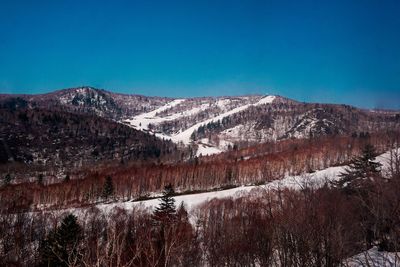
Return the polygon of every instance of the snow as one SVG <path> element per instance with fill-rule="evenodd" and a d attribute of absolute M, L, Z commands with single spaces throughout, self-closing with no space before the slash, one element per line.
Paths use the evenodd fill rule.
<path fill-rule="evenodd" d="M 150 112 L 141 114 L 132 118 L 133 119 L 128 119 L 124 121 L 128 123 L 132 126 L 139 130 L 148 130 L 149 123 L 150 124 L 157 124 L 167 120 L 172 120 L 178 118 L 176 117 L 167 117 L 165 118 L 156 116 L 158 112 L 159 113 L 176 106 L 180 104 L 186 100 L 184 99 L 176 99 L 171 102 L 170 102 L 163 106 Z"/>
<path fill-rule="evenodd" d="M 215 117 L 206 120 L 198 123 L 181 132 L 176 135 L 171 137 L 171 140 L 175 142 L 181 142 L 187 145 L 190 144 L 191 140 L 191 136 L 193 132 L 197 130 L 198 128 L 207 124 L 211 122 L 215 122 L 229 116 L 242 111 L 248 108 L 251 105 L 244 105 L 233 109 Z"/>
<path fill-rule="evenodd" d="M 196 153 L 196 156 L 205 156 L 210 155 L 217 154 L 222 152 L 223 151 L 215 147 L 211 146 L 207 144 L 200 143 L 199 145 L 198 143 L 198 149 Z"/>
<path fill-rule="evenodd" d="M 234 144 L 231 142 L 224 140 L 220 139 L 219 142 L 218 147 L 224 151 L 228 150 L 229 147 L 233 147 Z"/>
<path fill-rule="evenodd" d="M 230 99 L 221 99 L 217 101 L 216 105 L 222 109 L 225 109 L 227 105 L 228 105 L 232 102 L 231 101 Z"/>
<path fill-rule="evenodd" d="M 191 136 L 193 132 L 197 130 L 198 128 L 207 124 L 211 122 L 218 122 L 216 121 L 221 120 L 224 118 L 240 112 L 245 110 L 252 106 L 262 105 L 264 104 L 271 103 L 275 98 L 275 96 L 266 96 L 254 104 L 248 104 L 241 106 L 235 108 L 224 113 L 214 117 L 198 123 L 179 133 L 177 135 L 171 136 L 171 140 L 177 143 L 181 142 L 187 145 L 190 144 L 191 140 Z"/>
<path fill-rule="evenodd" d="M 377 247 L 374 247 L 369 250 L 365 251 L 350 258 L 345 261 L 344 265 L 351 267 L 373 266 L 380 267 L 392 267 L 400 265 L 400 252 L 391 252 L 379 251 Z"/>
<path fill-rule="evenodd" d="M 148 130 L 150 124 L 158 124 L 167 121 L 177 120 L 177 119 L 193 115 L 207 109 L 210 104 L 204 104 L 199 107 L 196 107 L 190 110 L 184 111 L 179 113 L 175 113 L 165 117 L 160 117 L 156 114 L 166 110 L 182 103 L 186 99 L 176 99 L 157 109 L 150 112 L 141 114 L 130 119 L 124 121 L 133 127 L 139 130 Z M 245 110 L 252 106 L 262 105 L 272 103 L 276 96 L 265 96 L 256 103 L 243 105 L 232 109 L 212 118 L 199 122 L 194 125 L 175 134 L 170 136 L 162 133 L 156 133 L 156 136 L 160 138 L 170 140 L 176 143 L 182 143 L 188 146 L 191 142 L 191 134 L 200 127 L 205 125 L 211 122 L 215 122 L 224 118 Z M 223 152 L 223 150 L 216 148 L 211 148 L 212 144 L 205 144 L 203 145 L 199 145 L 199 150 L 198 154 L 207 155 Z M 231 99 L 221 99 L 215 104 L 223 110 L 225 110 L 227 105 L 231 103 Z"/>
<path fill-rule="evenodd" d="M 267 96 L 265 97 L 260 100 L 259 101 L 259 102 L 254 105 L 257 105 L 270 104 L 274 101 L 276 97 L 271 95 L 269 96 Z"/>
<path fill-rule="evenodd" d="M 215 198 L 225 198 L 239 195 L 244 192 L 247 192 L 256 187 L 254 186 L 244 186 L 225 190 L 209 192 L 193 194 L 183 195 L 178 196 L 174 197 L 177 207 L 183 202 L 190 211 L 192 209 L 198 205 Z M 113 208 L 117 207 L 127 209 L 131 209 L 135 206 L 140 206 L 148 208 L 152 208 L 158 205 L 160 201 L 158 197 L 154 199 L 134 202 L 113 203 L 109 204 L 101 204 L 96 207 L 105 212 L 111 211 Z"/>
<path fill-rule="evenodd" d="M 305 187 L 319 188 L 327 182 L 337 180 L 340 173 L 343 172 L 346 166 L 339 166 L 337 167 L 331 167 L 321 170 L 297 176 L 288 176 L 280 180 L 276 180 L 263 185 L 254 185 L 242 186 L 230 189 L 210 192 L 176 196 L 175 198 L 177 206 L 184 202 L 188 209 L 191 210 L 200 204 L 215 198 L 221 199 L 230 197 L 235 198 L 241 196 L 250 196 L 255 195 L 259 192 L 264 192 L 270 190 L 291 189 L 296 190 L 300 190 Z M 153 208 L 159 204 L 159 198 L 133 202 L 123 202 L 97 205 L 102 211 L 111 211 L 114 207 L 118 207 L 126 209 L 131 209 L 136 206 L 140 206 L 148 208 Z M 383 164 L 383 170 L 387 169 L 387 164 L 389 157 L 389 152 L 387 152 L 377 157 L 377 161 Z"/>
<path fill-rule="evenodd" d="M 176 196 L 175 199 L 177 206 L 183 202 L 189 210 L 191 210 L 200 204 L 215 198 L 221 199 L 222 198 L 245 196 L 258 191 L 273 190 L 283 189 L 285 188 L 298 190 L 307 185 L 307 186 L 318 187 L 328 180 L 332 181 L 337 178 L 337 175 L 342 171 L 344 167 L 332 167 L 311 174 L 307 174 L 299 176 L 290 176 L 280 180 L 273 181 L 264 185 L 254 186 L 256 185 L 246 186 L 242 186 L 230 189 L 217 191 L 193 194 Z M 135 206 L 142 206 L 148 208 L 153 208 L 159 204 L 159 198 L 154 199 L 134 202 L 129 202 L 106 204 L 97 205 L 102 211 L 111 211 L 114 207 L 118 207 L 126 209 L 131 209 Z"/>
<path fill-rule="evenodd" d="M 296 190 L 300 190 L 306 187 L 310 187 L 317 188 L 321 187 L 326 183 L 330 181 L 334 181 L 338 179 L 338 175 L 343 172 L 345 167 L 340 166 L 338 167 L 330 167 L 326 169 L 314 172 L 315 173 L 309 173 L 297 176 L 289 176 L 283 179 L 273 181 L 263 186 L 266 189 L 274 190 L 286 188 Z"/>
<path fill-rule="evenodd" d="M 226 139 L 234 141 L 243 141 L 239 138 L 244 137 L 246 141 L 259 141 L 256 136 L 258 136 L 262 137 L 263 131 L 262 130 L 258 131 L 254 131 L 254 127 L 257 125 L 253 122 L 248 122 L 246 123 L 237 125 L 231 128 L 225 129 L 224 131 L 220 132 L 219 137 L 221 139 Z"/>

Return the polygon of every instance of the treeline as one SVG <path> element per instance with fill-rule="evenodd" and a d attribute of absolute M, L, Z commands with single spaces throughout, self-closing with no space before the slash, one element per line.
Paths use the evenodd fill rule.
<path fill-rule="evenodd" d="M 275 191 L 259 191 L 251 197 L 213 200 L 193 209 L 189 215 L 183 205 L 176 207 L 173 198 L 173 190 L 171 186 L 166 187 L 159 206 L 154 210 L 146 210 L 138 207 L 128 211 L 116 208 L 108 213 L 104 213 L 96 208 L 90 208 L 85 212 L 76 212 L 81 215 L 78 219 L 72 215 L 53 215 L 49 213 L 23 213 L 11 215 L 2 215 L 0 223 L 0 261 L 7 266 L 187 266 L 347 266 L 349 257 L 376 246 L 382 251 L 400 251 L 400 243 L 400 173 L 396 171 L 392 172 L 390 178 L 381 176 L 379 166 L 375 165 L 376 173 L 366 165 L 360 166 L 369 174 L 362 177 L 354 176 L 352 180 L 363 178 L 350 192 L 347 186 L 326 186 L 320 189 L 304 188 L 300 191 L 283 190 Z M 370 156 L 354 158 L 353 161 L 373 162 L 374 156 Z M 357 173 L 359 167 L 353 166 L 343 176 Z"/>
<path fill-rule="evenodd" d="M 17 207 L 27 209 L 43 206 L 49 208 L 55 208 L 73 206 L 79 206 L 102 201 L 101 196 L 105 177 L 112 176 L 116 200 L 130 200 L 147 197 L 150 192 L 160 192 L 165 185 L 171 183 L 179 192 L 217 189 L 218 188 L 248 184 L 260 184 L 285 177 L 287 175 L 296 175 L 321 169 L 336 165 L 347 164 L 353 155 L 357 155 L 366 143 L 372 143 L 381 154 L 390 149 L 397 135 L 393 134 L 372 134 L 368 137 L 326 137 L 303 140 L 294 139 L 282 141 L 275 144 L 267 144 L 241 150 L 233 151 L 212 157 L 194 158 L 188 162 L 184 162 L 173 164 L 124 164 L 99 166 L 93 171 L 87 171 L 85 179 L 75 179 L 45 186 L 37 183 L 4 186 L 0 188 L 0 201 L 2 211 L 12 210 Z"/>

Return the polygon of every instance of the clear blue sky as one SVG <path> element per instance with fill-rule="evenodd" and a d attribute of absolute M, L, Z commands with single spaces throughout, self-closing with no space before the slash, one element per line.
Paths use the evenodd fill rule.
<path fill-rule="evenodd" d="M 183 96 L 261 94 L 275 93 L 303 101 L 345 103 L 363 107 L 400 108 L 400 1 L 339 0 L 331 1 L 318 0 L 314 1 L 220 1 L 216 0 L 210 1 L 81 1 L 75 0 L 39 1 L 0 0 L 0 93 L 38 93 L 83 85 L 89 85 L 118 92 L 166 96 Z"/>

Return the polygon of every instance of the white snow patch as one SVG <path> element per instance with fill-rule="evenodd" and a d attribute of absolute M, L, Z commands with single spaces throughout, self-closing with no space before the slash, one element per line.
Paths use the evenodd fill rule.
<path fill-rule="evenodd" d="M 268 104 L 272 103 L 275 100 L 276 96 L 268 95 L 270 96 L 267 96 L 263 98 L 260 100 L 259 101 L 259 102 L 254 105 L 258 105 Z"/>
<path fill-rule="evenodd" d="M 216 104 L 216 105 L 222 109 L 225 109 L 227 105 L 228 105 L 232 102 L 231 101 L 230 99 L 219 99 Z"/>
<path fill-rule="evenodd" d="M 149 123 L 150 124 L 157 124 L 167 120 L 172 120 L 176 118 L 167 117 L 163 118 L 164 117 L 158 117 L 156 114 L 171 108 L 178 105 L 184 101 L 186 100 L 184 99 L 176 99 L 157 109 L 150 112 L 141 114 L 136 116 L 131 119 L 127 119 L 123 121 L 128 123 L 135 128 L 139 130 L 148 130 Z"/>
<path fill-rule="evenodd" d="M 345 266 L 354 267 L 372 266 L 375 267 L 391 267 L 400 266 L 400 252 L 391 252 L 379 251 L 377 247 L 374 247 L 366 251 L 356 255 L 346 260 L 344 263 Z"/>
<path fill-rule="evenodd" d="M 223 152 L 220 149 L 213 146 L 207 144 L 199 143 L 198 146 L 197 153 L 196 151 L 196 156 L 204 156 L 216 154 Z"/>

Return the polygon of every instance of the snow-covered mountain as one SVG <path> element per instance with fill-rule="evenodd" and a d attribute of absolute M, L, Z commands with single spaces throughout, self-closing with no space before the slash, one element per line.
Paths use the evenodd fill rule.
<path fill-rule="evenodd" d="M 32 107 L 44 107 L 48 109 L 58 107 L 71 112 L 87 113 L 106 118 L 125 124 L 135 129 L 155 135 L 160 138 L 170 140 L 182 146 L 191 146 L 196 156 L 213 154 L 243 146 L 289 138 L 306 138 L 314 136 L 342 134 L 364 134 L 382 129 L 398 128 L 400 124 L 400 112 L 388 111 L 376 111 L 364 110 L 345 105 L 341 105 L 310 103 L 301 103 L 284 97 L 272 95 L 253 95 L 228 97 L 172 98 L 119 94 L 90 87 L 78 87 L 80 88 L 65 89 L 42 95 L 0 95 L 0 105 L 12 108 L 23 106 Z"/>
<path fill-rule="evenodd" d="M 324 135 L 347 134 L 365 134 L 386 128 L 399 128 L 400 116 L 397 112 L 373 112 L 344 105 L 302 103 L 279 96 L 269 95 L 262 96 L 256 95 L 254 96 L 205 98 L 174 99 L 159 108 L 120 121 L 137 129 L 152 133 L 161 138 L 167 139 L 182 145 L 191 145 L 196 148 L 196 155 L 209 155 L 232 149 L 239 146 L 243 146 L 289 138 L 305 138 Z"/>

